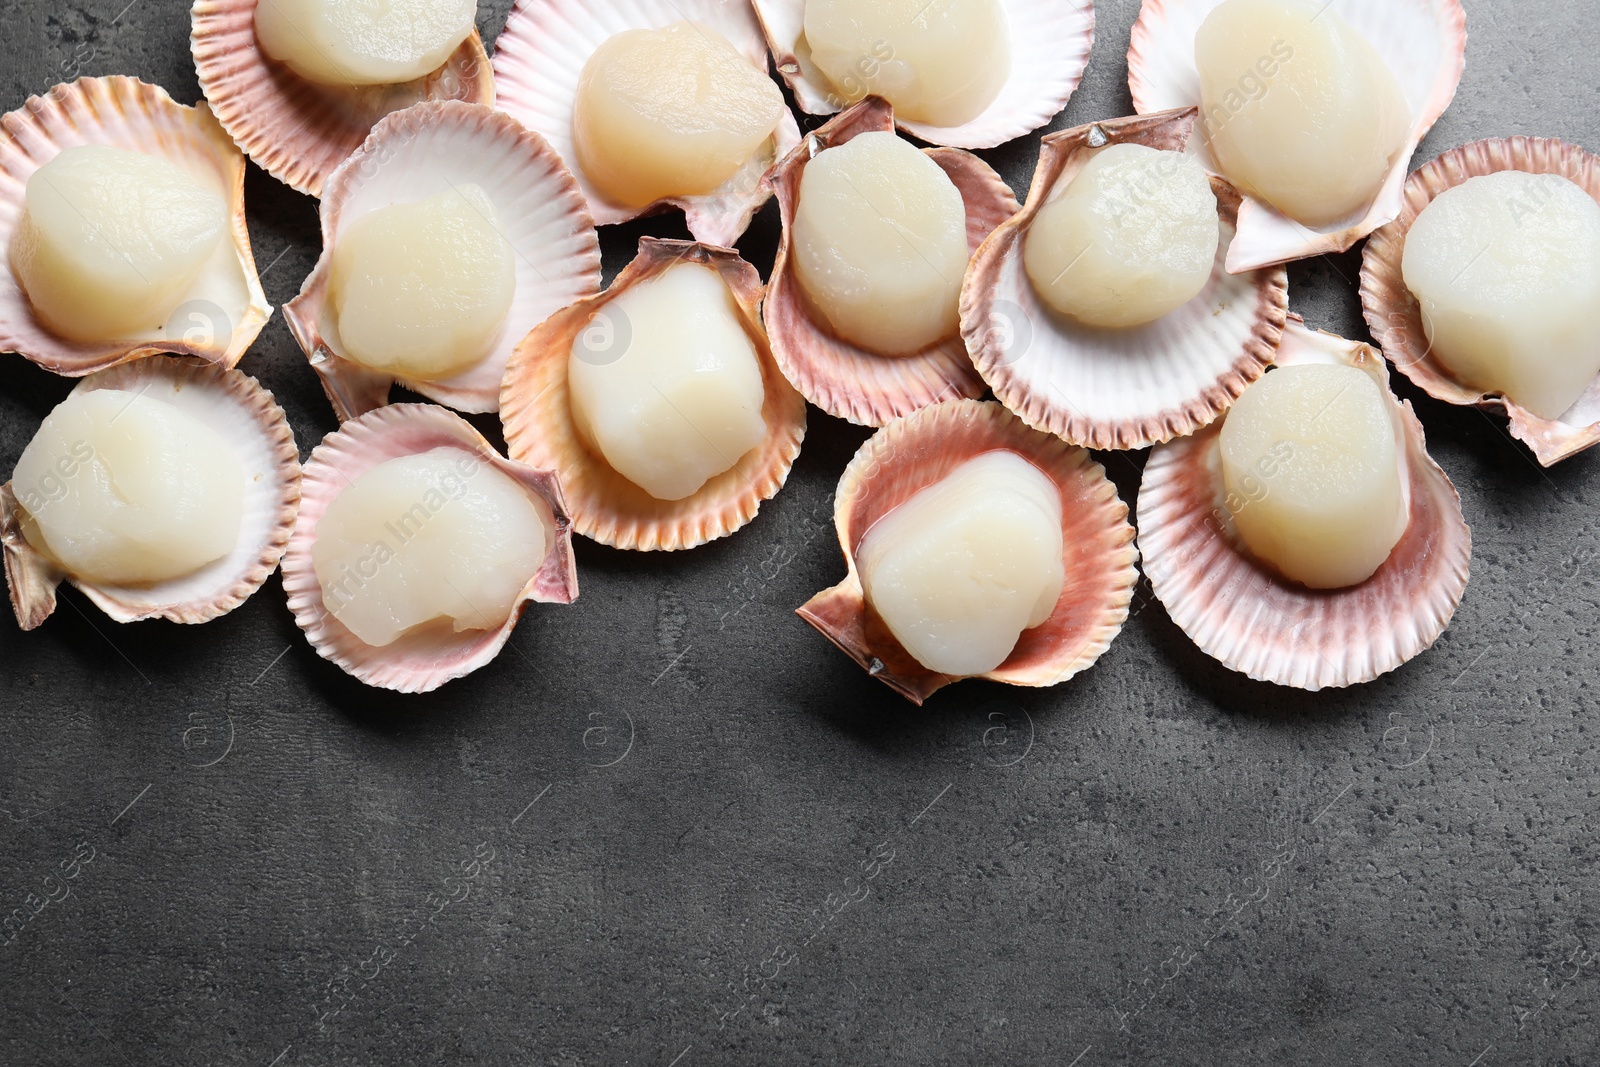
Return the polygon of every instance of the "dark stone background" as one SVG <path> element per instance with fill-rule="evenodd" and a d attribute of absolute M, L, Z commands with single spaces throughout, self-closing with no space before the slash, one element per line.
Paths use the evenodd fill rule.
<path fill-rule="evenodd" d="M 1312 695 L 1248 682 L 1200 655 L 1142 589 L 1128 628 L 1097 668 L 1052 692 L 963 683 L 916 710 L 867 677 L 791 613 L 844 570 L 828 521 L 833 485 L 865 433 L 819 415 L 788 488 L 739 536 L 678 557 L 629 555 L 581 544 L 582 599 L 571 609 L 535 607 L 496 664 L 425 699 L 366 690 L 314 655 L 293 623 L 275 578 L 242 610 L 202 628 L 111 624 L 74 592 L 35 634 L 0 623 L 0 915 L 21 906 L 62 863 L 90 855 L 66 900 L 46 906 L 0 954 L 0 1062 L 7 1064 L 375 1064 L 1060 1063 L 1596 1064 L 1596 739 L 1585 723 L 1596 696 L 1594 453 L 1543 473 L 1493 418 L 1422 399 L 1404 383 L 1463 497 L 1477 547 L 1472 587 L 1441 645 L 1407 667 L 1359 690 Z M 1477 137 L 1529 132 L 1600 145 L 1600 56 L 1594 6 L 1558 0 L 1468 0 L 1472 37 L 1465 83 L 1420 158 Z M 0 108 L 77 74 L 133 73 L 197 100 L 181 0 L 0 0 Z M 317 255 L 316 206 L 252 168 L 247 184 L 256 254 L 274 305 L 291 298 Z M 305 453 L 334 425 L 328 404 L 278 316 L 243 362 L 285 405 Z M 1099 0 L 1099 38 L 1087 80 L 1056 127 L 1128 113 L 1124 57 L 1135 0 Z M 0 385 L 0 469 L 8 469 L 69 384 L 8 355 Z M 1293 267 L 1294 304 L 1313 325 L 1362 336 L 1352 254 Z M 626 262 L 638 234 L 681 234 L 670 218 L 606 234 L 608 274 Z M 1021 190 L 1037 153 L 1032 141 L 988 155 Z M 776 240 L 770 208 L 743 246 L 765 268 Z M 1128 500 L 1143 456 L 1105 458 Z M 509 0 L 483 4 L 485 37 L 500 28 Z"/>

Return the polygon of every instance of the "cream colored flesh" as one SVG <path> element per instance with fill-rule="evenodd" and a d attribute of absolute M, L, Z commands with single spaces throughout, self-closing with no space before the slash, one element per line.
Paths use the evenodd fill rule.
<path fill-rule="evenodd" d="M 607 40 L 586 63 L 580 77 L 574 116 L 574 140 L 581 172 L 608 201 L 632 208 L 644 207 L 661 200 L 711 193 L 767 146 L 785 110 L 778 86 L 714 29 L 687 21 L 661 29 L 626 31 Z"/>
<path fill-rule="evenodd" d="M 659 500 L 680 500 L 693 495 L 711 479 L 733 468 L 745 454 L 762 443 L 768 430 L 762 413 L 765 392 L 758 352 L 744 326 L 730 290 L 717 272 L 699 264 L 680 264 L 627 290 L 605 305 L 575 341 L 568 361 L 571 413 L 582 440 L 620 474 Z"/>
<path fill-rule="evenodd" d="M 501 232 L 492 203 L 477 185 L 465 184 L 420 202 L 387 206 L 356 219 L 339 234 L 331 265 L 330 292 L 342 354 L 360 364 L 401 377 L 426 381 L 447 378 L 480 362 L 495 346 L 512 303 L 516 285 L 514 253 Z"/>
<path fill-rule="evenodd" d="M 331 502 L 318 522 L 311 556 L 326 608 L 360 640 L 375 647 L 387 646 L 416 629 L 433 623 L 457 631 L 496 629 L 507 621 L 528 582 L 539 572 L 555 540 L 551 514 L 526 489 L 489 464 L 460 449 L 442 448 L 381 463 L 360 475 Z"/>
<path fill-rule="evenodd" d="M 1316 590 L 1342 588 L 1365 582 L 1388 558 L 1408 524 L 1395 431 L 1381 387 L 1366 373 L 1349 366 L 1311 365 L 1277 368 L 1246 390 L 1228 414 L 1219 439 L 1228 510 L 1243 541 L 1252 552 L 1291 579 Z"/>
<path fill-rule="evenodd" d="M 1408 138 L 1413 117 L 1397 80 L 1373 47 L 1322 0 L 1227 0 L 1208 15 L 1196 38 L 1196 60 L 1200 75 L 1202 120 L 1212 152 L 1225 175 L 1239 188 L 1308 226 L 1325 226 L 1358 216 L 1372 203 Z"/>
<path fill-rule="evenodd" d="M 862 134 L 843 145 L 823 151 L 805 166 L 791 235 L 796 276 L 811 301 L 843 339 L 883 355 L 910 355 L 952 335 L 957 331 L 959 294 L 969 255 L 964 201 L 952 181 L 927 155 L 890 132 Z"/>
<path fill-rule="evenodd" d="M 256 7 L 255 29 L 263 51 L 309 81 L 336 86 L 397 84 L 419 79 L 440 68 L 474 29 L 476 0 L 260 0 Z"/>
<path fill-rule="evenodd" d="M 995 451 L 966 462 L 937 483 L 922 490 L 874 524 L 860 544 L 857 559 L 867 599 L 905 649 L 927 669 L 952 676 L 980 675 L 996 669 L 1010 656 L 1023 632 L 1048 620 L 1063 590 L 1064 577 L 1061 500 L 1056 486 L 1040 470 L 1014 452 Z"/>
<path fill-rule="evenodd" d="M 944 127 L 957 127 L 977 118 L 997 99 L 1010 74 L 1010 44 L 1005 9 L 999 0 L 806 0 L 804 18 L 805 43 L 814 62 L 830 81 L 840 106 L 873 94 L 889 100 L 899 118 Z"/>
<path fill-rule="evenodd" d="M 1419 301 L 1431 353 L 1463 383 L 1486 392 L 1500 392 L 1542 418 L 1554 420 L 1571 408 L 1600 372 L 1600 206 L 1576 184 L 1559 176 L 1508 171 L 1474 178 L 1439 195 L 1415 220 L 1406 238 L 1402 269 L 1406 284 Z"/>
<path fill-rule="evenodd" d="M 73 393 L 47 417 L 17 464 L 11 487 L 26 516 L 23 533 L 32 546 L 54 558 L 72 576 L 108 584 L 140 585 L 182 577 L 232 552 L 240 534 L 247 475 L 234 450 L 216 431 L 170 404 L 135 393 L 109 389 Z"/>
<path fill-rule="evenodd" d="M 222 196 L 200 185 L 176 165 L 155 156 L 102 144 L 67 148 L 31 175 L 26 185 L 24 211 L 10 246 L 10 263 L 40 320 L 54 333 L 74 341 L 100 341 L 129 338 L 155 332 L 165 324 L 223 240 L 228 227 L 228 207 Z"/>
<path fill-rule="evenodd" d="M 1132 144 L 1117 144 L 1096 153 L 1061 193 L 1042 208 L 1027 232 L 1024 251 L 1025 268 L 1036 292 L 1054 309 L 1092 327 L 1119 328 L 1148 324 L 1189 302 L 1203 290 L 1211 277 L 1220 236 L 1217 202 L 1203 168 L 1188 156 Z"/>

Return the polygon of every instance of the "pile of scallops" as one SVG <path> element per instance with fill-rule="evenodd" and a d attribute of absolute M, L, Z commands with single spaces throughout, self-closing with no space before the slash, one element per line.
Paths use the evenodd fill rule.
<path fill-rule="evenodd" d="M 962 678 L 1054 686 L 1095 663 L 1125 624 L 1140 569 L 1172 618 L 1206 654 L 1249 677 L 1310 690 L 1365 683 L 1421 654 L 1441 635 L 1465 592 L 1472 546 L 1457 491 L 1428 453 L 1420 421 L 1390 390 L 1391 365 L 1436 399 L 1501 409 L 1541 462 L 1551 465 L 1600 440 L 1600 167 L 1579 147 L 1526 137 L 1466 144 L 1407 176 L 1413 152 L 1455 95 L 1467 33 L 1460 0 L 1144 0 L 1127 55 L 1134 114 L 1048 134 L 1024 203 L 977 154 L 1050 125 L 1080 83 L 1094 36 L 1093 4 L 1048 0 L 518 0 L 489 58 L 475 28 L 475 0 L 195 0 L 190 44 L 206 100 L 190 108 L 130 77 L 84 78 L 32 98 L 0 122 L 0 345 L 79 383 L 42 424 L 0 494 L 0 528 L 11 601 L 24 629 L 43 623 L 65 579 L 117 621 L 207 622 L 239 606 L 281 565 L 289 607 L 316 651 L 368 685 L 431 691 L 495 658 L 528 603 L 570 604 L 578 595 L 573 535 L 634 552 L 687 550 L 741 530 L 783 486 L 805 436 L 807 405 L 876 430 L 842 474 L 834 509 L 847 575 L 798 613 L 872 675 L 915 702 Z M 244 157 L 320 203 L 323 255 L 283 314 L 341 423 L 302 464 L 281 408 L 239 365 L 269 317 L 245 228 Z M 1377 347 L 1312 331 L 1288 311 L 1286 263 L 1367 240 L 1360 295 Z M 636 259 L 603 291 L 597 226 L 679 211 L 694 241 L 643 239 Z M 775 197 L 783 235 L 768 281 L 732 248 L 757 210 Z M 1137 523 L 1091 452 L 1146 450 Z M 456 413 L 499 415 L 507 456 Z M 390 403 L 395 384 L 434 403 Z"/>

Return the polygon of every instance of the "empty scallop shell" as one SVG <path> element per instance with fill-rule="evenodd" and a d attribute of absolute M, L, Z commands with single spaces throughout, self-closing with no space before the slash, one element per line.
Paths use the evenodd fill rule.
<path fill-rule="evenodd" d="M 952 399 L 980 397 L 985 391 L 958 333 L 916 354 L 897 357 L 882 356 L 841 339 L 812 308 L 791 265 L 791 235 L 804 169 L 816 153 L 846 143 L 861 134 L 894 130 L 892 108 L 880 98 L 871 97 L 845 111 L 810 135 L 775 169 L 770 179 L 779 201 L 783 229 L 763 313 L 774 352 L 783 371 L 809 401 L 830 414 L 860 425 L 880 426 L 929 405 Z M 937 148 L 923 150 L 948 174 L 966 204 L 969 246 L 974 250 L 1019 207 L 1008 185 L 980 158 L 959 149 Z"/>
<path fill-rule="evenodd" d="M 268 56 L 260 48 L 254 25 L 258 0 L 195 0 L 191 13 L 191 48 L 202 90 L 224 127 L 246 154 L 267 172 L 302 193 L 321 197 L 324 181 L 366 138 L 374 124 L 385 115 L 425 100 L 454 100 L 490 104 L 495 99 L 489 61 L 479 34 L 474 29 L 440 69 L 416 81 L 387 86 L 331 87 L 310 82 Z"/>
<path fill-rule="evenodd" d="M 559 472 L 577 532 L 606 545 L 628 550 L 685 550 L 735 532 L 755 518 L 761 504 L 782 489 L 805 434 L 805 404 L 774 363 L 758 313 L 763 291 L 757 271 L 731 250 L 687 242 L 643 238 L 638 256 L 605 292 L 560 311 L 534 330 L 516 349 L 503 384 L 501 411 L 509 453 L 521 462 Z M 768 428 L 765 441 L 689 497 L 674 502 L 656 499 L 628 480 L 582 443 L 573 424 L 567 383 L 568 363 L 575 339 L 610 301 L 631 286 L 654 278 L 680 262 L 699 263 L 717 271 L 730 288 L 760 360 L 765 396 L 762 414 Z"/>
<path fill-rule="evenodd" d="M 1390 400 L 1411 524 L 1383 566 L 1364 583 L 1343 590 L 1315 591 L 1288 581 L 1254 559 L 1236 537 L 1232 517 L 1242 505 L 1226 501 L 1220 465 L 1220 422 L 1190 437 L 1157 447 L 1147 463 L 1138 502 L 1139 544 L 1153 589 L 1175 623 L 1209 656 L 1254 679 L 1312 691 L 1365 683 L 1401 666 L 1431 646 L 1444 631 L 1464 595 L 1469 573 L 1472 537 L 1463 517 L 1459 493 L 1427 452 L 1423 429 L 1410 407 L 1389 394 L 1386 364 L 1371 347 L 1307 329 L 1295 318 L 1285 332 L 1277 364 L 1337 363 L 1359 367 L 1380 383 Z"/>
<path fill-rule="evenodd" d="M 1162 150 L 1183 151 L 1193 131 L 1197 110 L 1187 109 L 1093 124 L 1046 136 L 1026 207 L 994 232 L 972 260 L 962 291 L 962 330 L 975 367 L 999 400 L 1032 426 L 1083 446 L 1101 449 L 1137 449 L 1189 434 L 1215 420 L 1271 363 L 1288 313 L 1287 275 L 1283 266 L 1234 275 L 1224 265 L 1240 206 L 1240 195 L 1222 179 L 1211 179 L 1221 220 L 1221 238 L 1211 279 L 1193 301 L 1146 326 L 1123 330 L 1086 329 L 1055 313 L 1037 295 L 1024 267 L 1023 248 L 1028 229 L 1044 205 L 1066 188 L 1096 150 L 1112 143 L 1135 143 Z"/>
<path fill-rule="evenodd" d="M 991 451 L 1006 450 L 1020 454 L 1053 481 L 1061 494 L 1065 579 L 1060 600 L 1046 623 L 1023 632 L 1008 660 L 982 678 L 1017 686 L 1048 687 L 1065 681 L 1094 664 L 1109 647 L 1127 619 L 1137 575 L 1137 551 L 1127 509 L 1101 467 L 1086 451 L 1029 428 L 998 404 L 964 399 L 936 404 L 883 428 L 864 444 L 845 471 L 835 496 L 835 524 L 849 573 L 844 582 L 814 597 L 796 612 L 875 677 L 918 705 L 939 689 L 962 679 L 927 670 L 906 651 L 866 600 L 855 556 L 875 522 L 969 460 Z"/>
<path fill-rule="evenodd" d="M 205 104 L 181 107 L 161 88 L 124 76 L 85 78 L 57 86 L 0 119 L 0 249 L 8 249 L 24 209 L 28 177 L 65 149 L 86 144 L 107 145 L 147 153 L 177 165 L 192 179 L 223 197 L 229 205 L 231 233 L 163 327 L 127 341 L 77 342 L 59 338 L 35 318 L 27 297 L 11 270 L 0 270 L 0 350 L 17 352 L 52 372 L 77 378 L 158 352 L 192 355 L 230 368 L 237 363 L 271 316 L 254 264 L 244 209 L 244 159 Z"/>
<path fill-rule="evenodd" d="M 582 0 L 518 0 L 496 42 L 493 66 L 498 106 L 549 140 L 574 172 L 598 224 L 611 225 L 677 208 L 684 210 L 688 227 L 695 239 L 711 245 L 732 246 L 771 193 L 761 181 L 775 161 L 782 158 L 799 140 L 799 128 L 787 107 L 768 147 L 719 188 L 708 194 L 669 199 L 637 210 L 609 203 L 589 184 L 577 162 L 572 126 L 580 74 L 597 49 L 613 36 L 629 30 L 662 28 L 687 20 L 716 30 L 764 74 L 770 69 L 765 40 L 747 0 L 610 0 L 604 4 Z"/>
<path fill-rule="evenodd" d="M 1339 15 L 1375 48 L 1399 83 L 1414 117 L 1410 136 L 1394 162 L 1375 200 L 1361 217 L 1318 228 L 1309 228 L 1247 196 L 1239 212 L 1238 232 L 1228 258 L 1228 270 L 1238 272 L 1344 250 L 1397 216 L 1401 206 L 1401 189 L 1414 150 L 1452 101 L 1465 67 L 1466 19 L 1460 0 L 1329 0 Z M 1201 105 L 1200 82 L 1195 60 L 1195 37 L 1205 18 L 1224 0 L 1145 0 L 1134 27 L 1128 56 L 1129 84 L 1136 111 L 1144 113 Z M 1202 136 L 1193 141 L 1190 149 L 1213 174 L 1219 171 Z"/>
<path fill-rule="evenodd" d="M 319 654 L 367 685 L 409 693 L 430 692 L 491 662 L 504 647 L 528 602 L 570 604 L 579 594 L 571 540 L 571 524 L 556 474 L 506 460 L 465 420 L 444 409 L 428 405 L 402 404 L 381 408 L 349 422 L 323 440 L 306 463 L 303 504 L 283 564 L 283 582 L 295 620 Z M 526 585 L 507 619 L 498 629 L 448 632 L 436 627 L 410 634 L 383 648 L 361 641 L 326 608 L 312 556 L 318 524 L 333 500 L 360 476 L 381 463 L 441 448 L 457 449 L 489 465 L 524 488 L 551 517 L 556 535 L 541 569 Z"/>
<path fill-rule="evenodd" d="M 1371 332 L 1395 367 L 1431 396 L 1448 403 L 1503 411 L 1509 416 L 1511 435 L 1527 443 L 1541 464 L 1548 467 L 1600 443 L 1600 378 L 1560 420 L 1544 420 L 1501 394 L 1485 393 L 1458 382 L 1444 364 L 1433 357 L 1418 301 L 1406 286 L 1402 268 L 1406 236 L 1419 215 L 1438 195 L 1475 177 L 1508 170 L 1565 176 L 1600 202 L 1600 159 L 1576 146 L 1552 139 L 1518 137 L 1474 142 L 1446 152 L 1414 173 L 1405 184 L 1403 208 L 1397 218 L 1374 234 L 1364 250 L 1361 283 L 1362 306 Z"/>
<path fill-rule="evenodd" d="M 1026 135 L 1047 125 L 1064 107 L 1081 82 L 1092 49 L 1096 16 L 1092 0 L 1002 0 L 1007 16 L 1011 55 L 1011 73 L 999 96 L 980 116 L 959 127 L 939 127 L 920 122 L 902 121 L 899 128 L 931 144 L 970 149 L 990 148 Z M 829 115 L 841 110 L 840 96 L 828 78 L 813 64 L 804 37 L 804 0 L 753 0 L 779 71 L 789 85 L 799 106 L 810 115 Z"/>
<path fill-rule="evenodd" d="M 363 145 L 328 178 L 320 210 L 324 252 L 298 295 L 283 308 L 291 330 L 316 371 L 342 422 L 385 404 L 393 382 L 463 412 L 496 412 L 505 368 L 519 340 L 552 313 L 600 290 L 601 275 L 598 236 L 575 181 L 549 144 L 506 115 L 482 105 L 447 101 L 422 103 L 381 119 Z M 423 200 L 466 183 L 478 184 L 493 203 L 501 233 L 515 253 L 516 286 L 511 309 L 494 350 L 476 365 L 448 379 L 425 381 L 399 379 L 343 358 L 329 290 L 332 257 L 341 233 L 364 214 L 394 204 Z"/>
<path fill-rule="evenodd" d="M 71 576 L 27 541 L 21 528 L 26 514 L 9 481 L 0 491 L 0 536 L 12 605 L 22 629 L 33 630 L 55 611 L 57 586 L 66 579 L 116 622 L 160 618 L 183 624 L 200 624 L 229 613 L 251 596 L 276 569 L 291 535 L 301 495 L 301 472 L 292 431 L 271 393 L 246 374 L 192 357 L 157 356 L 125 363 L 82 379 L 73 393 L 107 389 L 124 390 L 167 403 L 209 427 L 232 446 L 248 478 L 238 541 L 234 551 L 186 576 L 140 586 L 109 585 Z"/>

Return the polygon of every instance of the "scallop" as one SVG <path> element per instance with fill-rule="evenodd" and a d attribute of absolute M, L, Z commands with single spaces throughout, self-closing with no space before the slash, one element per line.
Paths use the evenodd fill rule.
<path fill-rule="evenodd" d="M 498 106 L 548 140 L 572 169 L 600 226 L 676 209 L 683 210 L 690 233 L 700 242 L 732 246 L 771 193 L 761 179 L 799 140 L 798 126 L 769 75 L 769 56 L 756 18 L 745 0 L 633 0 L 595 5 L 579 0 L 518 0 L 495 46 L 494 75 Z"/>
<path fill-rule="evenodd" d="M 1518 137 L 1477 141 L 1446 152 L 1410 176 L 1399 216 L 1374 234 L 1364 250 L 1360 295 L 1369 329 L 1392 364 L 1429 395 L 1448 403 L 1505 412 L 1512 436 L 1526 443 L 1543 466 L 1550 466 L 1600 443 L 1600 389 L 1593 335 L 1596 266 L 1593 241 L 1583 239 L 1595 226 L 1592 204 L 1600 204 L 1600 159 L 1579 147 L 1551 139 Z M 1459 268 L 1432 275 L 1423 252 L 1460 258 Z M 1410 236 L 1420 231 L 1431 249 L 1411 249 Z M 1427 308 L 1412 286 L 1433 303 Z"/>
<path fill-rule="evenodd" d="M 997 403 L 960 399 L 934 404 L 878 430 L 846 468 L 835 498 L 835 523 L 848 570 L 844 582 L 812 598 L 797 613 L 872 675 L 918 705 L 942 687 L 971 676 L 1032 688 L 1057 685 L 1090 667 L 1104 654 L 1126 621 L 1137 576 L 1137 553 L 1127 511 L 1100 465 L 1084 450 L 1029 428 Z"/>
<path fill-rule="evenodd" d="M 556 475 L 504 459 L 467 421 L 440 407 L 398 403 L 348 421 L 315 449 L 305 467 L 305 497 L 284 562 L 284 586 L 294 618 L 318 653 L 367 685 L 409 693 L 428 692 L 491 663 L 503 648 L 528 603 L 569 604 L 579 595 L 568 514 Z"/>
<path fill-rule="evenodd" d="M 1225 181 L 1196 174 L 1182 155 L 1194 132 L 1196 108 L 1091 124 L 1045 137 L 1026 206 L 994 231 L 974 256 L 961 295 L 961 330 L 976 371 L 1002 402 L 1031 426 L 1087 448 L 1137 449 L 1190 434 L 1211 423 L 1271 364 L 1288 313 L 1287 275 L 1282 266 L 1231 275 L 1224 264 L 1235 229 L 1241 198 Z"/>
<path fill-rule="evenodd" d="M 613 547 L 636 550 L 682 550 L 731 534 L 747 524 L 784 483 L 805 435 L 805 404 L 774 361 L 758 314 L 764 290 L 756 270 L 731 250 L 693 243 L 645 238 L 638 256 L 604 292 L 554 314 L 520 343 L 505 376 L 500 407 L 508 447 L 514 460 L 559 472 L 577 533 Z"/>
<path fill-rule="evenodd" d="M 396 382 L 442 404 L 470 413 L 496 412 L 504 370 L 518 341 L 552 313 L 600 291 L 599 239 L 576 183 L 548 143 L 510 118 L 482 105 L 445 101 L 419 104 L 381 119 L 366 143 L 328 179 L 320 210 L 324 252 L 297 297 L 284 308 L 289 326 L 317 372 L 341 422 L 383 405 Z"/>
<path fill-rule="evenodd" d="M 0 536 L 13 607 L 22 629 L 34 629 L 55 611 L 59 583 L 67 580 L 118 623 L 160 618 L 185 624 L 204 623 L 232 611 L 256 591 L 278 566 L 293 527 L 300 499 L 301 472 L 292 432 L 272 395 L 247 375 L 194 357 L 152 356 L 88 375 L 44 422 L 0 494 Z"/>
<path fill-rule="evenodd" d="M 1252 679 L 1308 690 L 1357 685 L 1396 669 L 1428 649 L 1444 631 L 1463 597 L 1469 574 L 1471 538 L 1455 487 L 1428 454 L 1423 430 L 1410 407 L 1390 394 L 1386 364 L 1371 347 L 1309 330 L 1294 316 L 1286 329 L 1274 369 L 1219 423 L 1153 450 L 1138 498 L 1139 544 L 1153 590 L 1175 623 L 1209 656 Z M 1287 397 L 1269 398 L 1259 390 L 1283 392 Z M 1274 417 L 1291 421 L 1272 429 Z"/>
<path fill-rule="evenodd" d="M 1347 0 L 1333 8 L 1316 0 L 1144 0 L 1128 52 L 1129 84 L 1136 111 L 1146 114 L 1186 107 L 1202 107 L 1206 135 L 1193 140 L 1189 150 L 1213 173 L 1229 178 L 1245 195 L 1227 265 L 1235 273 L 1347 249 L 1398 215 L 1410 156 L 1453 99 L 1465 65 L 1466 17 L 1459 0 Z"/>
<path fill-rule="evenodd" d="M 888 100 L 898 113 L 902 130 L 932 144 L 971 149 L 995 147 L 1046 126 L 1063 108 L 1080 83 L 1092 49 L 1095 23 L 1094 4 L 1086 0 L 906 0 L 753 0 L 780 72 L 803 110 L 812 115 L 832 115 L 873 94 Z"/>
<path fill-rule="evenodd" d="M 770 177 L 778 198 L 783 229 L 763 313 L 778 365 L 806 398 L 827 413 L 861 425 L 878 426 L 944 400 L 979 397 L 984 391 L 958 330 L 960 288 L 971 254 L 1018 206 L 1009 188 L 989 166 L 969 152 L 947 148 L 917 150 L 895 135 L 892 109 L 879 98 L 867 98 L 813 132 Z"/>
<path fill-rule="evenodd" d="M 488 57 L 473 22 L 476 7 L 468 0 L 406 0 L 378 5 L 352 0 L 266 0 L 196 0 L 191 10 L 191 47 L 202 91 L 223 127 L 250 158 L 276 178 L 300 192 L 319 197 L 330 174 L 364 142 L 382 117 L 422 101 L 454 100 L 492 105 L 495 94 Z"/>
<path fill-rule="evenodd" d="M 252 256 L 243 203 L 244 159 L 205 105 L 179 106 L 160 88 L 128 77 L 83 78 L 29 99 L 0 124 L 0 241 L 10 269 L 0 272 L 0 349 L 15 351 L 54 373 L 80 377 L 158 352 L 192 355 L 227 367 L 235 365 L 271 316 Z"/>

